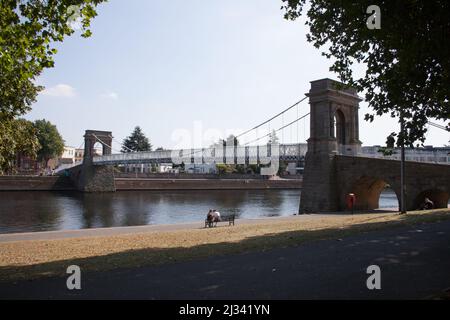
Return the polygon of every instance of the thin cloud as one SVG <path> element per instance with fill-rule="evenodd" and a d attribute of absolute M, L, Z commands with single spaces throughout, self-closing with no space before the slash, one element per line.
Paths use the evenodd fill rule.
<path fill-rule="evenodd" d="M 117 93 L 115 92 L 107 92 L 109 93 L 105 93 L 100 95 L 101 97 L 102 98 L 116 100 L 118 100 L 119 97 Z"/>
<path fill-rule="evenodd" d="M 43 95 L 55 97 L 72 97 L 76 96 L 76 93 L 75 88 L 69 85 L 65 84 L 58 84 L 58 85 L 44 89 L 41 94 Z"/>

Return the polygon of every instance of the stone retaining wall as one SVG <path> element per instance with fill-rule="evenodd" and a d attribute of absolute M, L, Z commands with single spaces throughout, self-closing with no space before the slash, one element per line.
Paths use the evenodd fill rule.
<path fill-rule="evenodd" d="M 152 179 L 115 179 L 116 190 L 219 190 L 272 189 L 300 189 L 302 185 L 302 180 L 275 180 L 225 179 Z"/>
<path fill-rule="evenodd" d="M 114 172 L 115 178 L 124 178 L 137 179 L 135 178 L 144 179 L 267 179 L 267 177 L 259 174 L 225 174 L 221 175 L 217 174 L 197 174 L 181 173 L 177 174 L 171 173 L 127 173 L 119 172 L 121 173 Z"/>
<path fill-rule="evenodd" d="M 302 186 L 302 180 L 286 179 L 273 180 L 251 179 L 144 179 L 116 178 L 115 181 L 116 190 L 224 190 L 267 189 L 300 189 Z M 0 191 L 34 191 L 77 190 L 74 184 L 68 177 L 58 176 L 0 176 Z"/>
<path fill-rule="evenodd" d="M 57 190 L 61 191 L 68 190 L 75 190 L 75 187 L 72 182 L 68 177 L 58 176 L 0 176 L 0 191 L 48 191 Z"/>

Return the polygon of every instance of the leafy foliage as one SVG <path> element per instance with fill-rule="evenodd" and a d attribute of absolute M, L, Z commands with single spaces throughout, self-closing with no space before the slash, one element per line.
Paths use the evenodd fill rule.
<path fill-rule="evenodd" d="M 40 146 L 37 153 L 37 159 L 40 161 L 44 161 L 46 165 L 49 159 L 61 156 L 64 150 L 64 141 L 62 137 L 55 126 L 50 121 L 44 120 L 36 120 L 34 123 L 35 130 L 37 139 L 38 139 Z"/>
<path fill-rule="evenodd" d="M 449 1 L 410 1 L 388 0 L 380 1 L 366 0 L 356 1 L 311 0 L 306 15 L 310 31 L 306 38 L 317 48 L 324 48 L 322 54 L 335 60 L 330 69 L 337 73 L 341 81 L 355 87 L 360 91 L 365 93 L 365 98 L 374 112 L 365 115 L 366 120 L 373 121 L 375 116 L 389 114 L 393 117 L 398 117 L 403 113 L 406 133 L 396 135 L 398 145 L 404 140 L 405 144 L 412 146 L 417 141 L 424 142 L 428 119 L 433 118 L 449 121 L 446 128 L 450 129 L 450 6 Z M 285 12 L 285 19 L 295 20 L 303 14 L 302 10 L 306 8 L 306 0 L 284 0 L 282 8 Z M 369 15 L 366 11 L 370 5 L 378 5 L 381 10 L 381 29 L 369 30 L 366 24 Z M 365 76 L 358 78 L 354 77 L 351 66 L 355 63 L 362 63 L 366 68 Z"/>
<path fill-rule="evenodd" d="M 34 81 L 44 69 L 54 66 L 53 57 L 57 52 L 53 44 L 63 41 L 64 37 L 70 35 L 74 32 L 72 25 L 75 16 L 79 16 L 83 38 L 91 35 L 89 28 L 91 19 L 96 16 L 95 6 L 104 0 L 61 0 L 57 1 L 27 0 L 1 0 L 0 6 L 0 120 L 9 119 L 22 115 L 30 110 L 31 104 L 36 101 L 37 94 L 44 87 L 36 85 Z"/>
<path fill-rule="evenodd" d="M 32 123 L 17 118 L 30 110 L 39 92 L 44 88 L 36 84 L 36 78 L 41 74 L 43 70 L 54 66 L 53 56 L 57 53 L 54 44 L 63 40 L 74 32 L 72 24 L 78 17 L 82 36 L 88 38 L 91 34 L 89 28 L 91 19 L 96 16 L 95 7 L 104 0 L 6 0 L 0 0 L 0 173 L 11 169 L 13 161 L 19 152 L 32 156 L 35 156 L 39 146 Z"/>
<path fill-rule="evenodd" d="M 125 139 L 124 139 L 121 152 L 125 153 L 130 152 L 146 151 L 150 151 L 152 150 L 152 146 L 149 140 L 142 131 L 142 129 L 138 126 L 136 126 L 130 136 Z"/>
<path fill-rule="evenodd" d="M 279 168 L 277 172 L 277 175 L 280 176 L 286 173 L 287 167 L 288 167 L 287 162 L 284 161 L 280 161 L 279 164 Z"/>
<path fill-rule="evenodd" d="M 233 145 L 239 146 L 240 142 L 239 141 L 236 137 L 236 136 L 232 134 L 230 135 L 226 138 L 226 145 L 229 146 L 235 146 Z"/>
<path fill-rule="evenodd" d="M 14 162 L 16 159 L 19 152 L 26 156 L 35 157 L 40 147 L 39 141 L 36 136 L 36 130 L 32 122 L 22 119 L 15 119 L 0 121 L 0 174 L 13 171 L 14 167 Z"/>
<path fill-rule="evenodd" d="M 241 164 L 236 164 L 233 173 L 241 174 L 245 174 L 246 172 L 246 170 L 245 165 Z"/>
<path fill-rule="evenodd" d="M 247 173 L 258 174 L 260 174 L 261 170 L 260 165 L 256 164 L 251 164 L 247 166 Z"/>
<path fill-rule="evenodd" d="M 216 164 L 216 168 L 218 172 L 219 175 L 232 174 L 234 170 L 234 166 L 226 164 Z"/>

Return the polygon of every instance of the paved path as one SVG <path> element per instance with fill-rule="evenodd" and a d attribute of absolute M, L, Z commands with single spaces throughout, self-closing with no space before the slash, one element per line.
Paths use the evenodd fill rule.
<path fill-rule="evenodd" d="M 0 283 L 0 298 L 75 298 L 99 298 L 128 299 L 132 298 L 155 299 L 315 299 L 334 298 L 338 299 L 361 298 L 377 299 L 382 298 L 394 299 L 423 298 L 450 287 L 450 221 L 445 221 L 412 227 L 405 227 L 356 235 L 338 240 L 325 240 L 306 243 L 294 248 L 281 248 L 268 251 L 209 258 L 202 260 L 152 267 L 144 267 L 126 270 L 118 270 L 107 272 L 82 274 L 82 290 L 76 292 L 67 290 L 65 286 L 66 278 L 55 278 L 13 283 Z M 366 286 L 366 267 L 375 263 L 381 267 L 381 291 L 369 291 Z"/>

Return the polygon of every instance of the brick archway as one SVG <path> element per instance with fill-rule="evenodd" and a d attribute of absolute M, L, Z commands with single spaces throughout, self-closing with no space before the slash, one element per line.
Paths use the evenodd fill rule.
<path fill-rule="evenodd" d="M 448 202 L 450 197 L 449 192 L 445 191 L 441 189 L 433 188 L 434 189 L 429 189 L 422 191 L 414 197 L 414 207 L 416 208 L 420 208 L 424 202 L 426 198 L 430 199 L 434 204 L 434 208 L 445 208 L 448 206 Z"/>
<path fill-rule="evenodd" d="M 108 131 L 92 130 L 86 130 L 84 136 L 85 142 L 84 161 L 91 161 L 95 153 L 94 151 L 94 147 L 97 142 L 102 145 L 102 155 L 111 155 L 112 139 L 112 132 Z"/>
<path fill-rule="evenodd" d="M 343 193 L 345 195 L 349 193 L 354 193 L 356 197 L 355 210 L 371 210 L 379 208 L 379 201 L 381 194 L 388 185 L 395 192 L 398 202 L 400 192 L 399 187 L 395 181 L 389 181 L 389 179 L 373 176 L 361 176 L 360 178 L 354 181 L 350 189 Z M 344 208 L 340 208 L 341 210 L 345 210 L 345 206 Z M 341 205 L 342 207 L 342 200 Z"/>
<path fill-rule="evenodd" d="M 357 209 L 365 210 L 377 208 L 380 194 L 386 183 L 390 184 L 398 197 L 400 193 L 400 162 L 395 160 L 368 158 L 358 156 L 360 147 L 358 113 L 360 99 L 355 89 L 350 88 L 341 83 L 328 79 L 324 79 L 311 82 L 311 88 L 308 94 L 310 105 L 310 137 L 308 141 L 308 149 L 305 159 L 305 170 L 299 210 L 300 213 L 334 212 L 344 210 L 346 206 L 346 194 L 355 192 L 357 197 L 356 205 Z M 447 207 L 450 191 L 450 171 L 448 165 L 415 162 L 407 161 L 405 165 L 408 173 L 405 180 L 406 190 L 406 202 L 407 210 L 417 209 L 420 203 L 426 196 L 435 202 L 435 207 L 442 208 Z M 335 114 L 337 118 L 335 135 Z"/>
<path fill-rule="evenodd" d="M 346 135 L 346 121 L 344 113 L 338 108 L 335 112 L 334 119 L 334 133 L 335 131 L 334 137 L 336 140 L 338 153 L 345 153 L 345 145 L 347 144 Z"/>
<path fill-rule="evenodd" d="M 334 157 L 333 162 L 333 172 L 335 176 L 334 192 L 338 194 L 336 206 L 338 210 L 345 210 L 346 206 L 345 198 L 348 193 L 355 193 L 357 198 L 356 201 L 357 209 L 364 210 L 373 209 L 377 208 L 377 202 L 380 190 L 383 184 L 389 184 L 396 194 L 398 200 L 400 193 L 400 162 L 396 160 L 370 158 L 346 156 L 339 155 Z M 406 172 L 411 173 L 406 176 L 405 182 L 406 186 L 406 204 L 407 210 L 414 210 L 418 209 L 426 197 L 433 201 L 435 208 L 447 208 L 450 191 L 450 171 L 448 165 L 427 163 L 413 162 L 406 161 Z"/>

